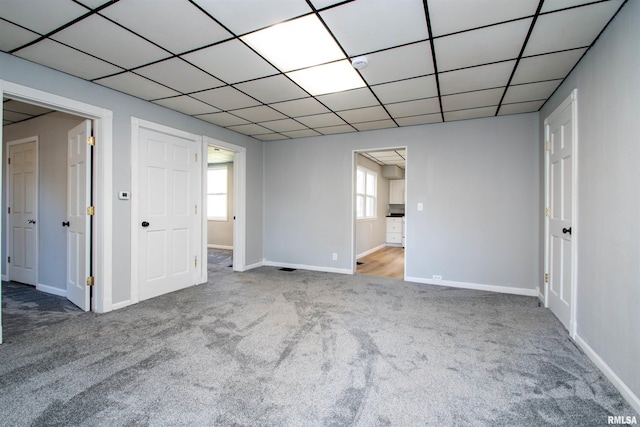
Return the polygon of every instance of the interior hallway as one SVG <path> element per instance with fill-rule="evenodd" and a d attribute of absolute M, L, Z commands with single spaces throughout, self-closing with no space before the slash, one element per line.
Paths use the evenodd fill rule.
<path fill-rule="evenodd" d="M 404 279 L 404 248 L 398 247 L 387 246 L 379 250 L 357 260 L 356 274 L 361 274 L 392 278 L 400 279 Z"/>

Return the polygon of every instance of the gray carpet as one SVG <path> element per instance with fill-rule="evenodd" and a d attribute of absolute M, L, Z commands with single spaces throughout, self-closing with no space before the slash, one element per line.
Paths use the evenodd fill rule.
<path fill-rule="evenodd" d="M 69 316 L 65 321 L 5 336 L 7 343 L 0 345 L 0 425 L 68 426 L 185 425 L 193 426 L 226 425 L 304 426 L 469 425 L 508 426 L 573 425 L 578 426 L 607 425 L 607 415 L 636 415 L 594 365 L 573 344 L 557 320 L 533 298 L 415 284 L 390 279 L 303 271 L 285 272 L 266 267 L 242 273 L 220 270 L 205 284 L 102 315 L 90 313 Z"/>

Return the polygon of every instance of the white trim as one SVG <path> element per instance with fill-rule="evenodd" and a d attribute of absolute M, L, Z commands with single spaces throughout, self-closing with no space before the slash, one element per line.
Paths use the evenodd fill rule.
<path fill-rule="evenodd" d="M 253 264 L 247 265 L 245 267 L 245 271 L 246 271 L 264 266 L 265 266 L 264 260 L 261 261 Z"/>
<path fill-rule="evenodd" d="M 541 292 L 538 288 L 537 294 L 538 300 L 539 298 L 540 303 L 544 305 L 545 303 L 545 296 L 543 292 Z"/>
<path fill-rule="evenodd" d="M 264 260 L 264 266 L 276 267 L 281 268 L 291 268 L 305 270 L 322 272 L 342 274 L 352 274 L 350 270 L 341 268 L 335 268 L 320 266 L 314 266 L 299 264 L 283 263 L 270 261 Z"/>
<path fill-rule="evenodd" d="M 440 286 L 486 291 L 506 294 L 510 294 L 536 297 L 539 292 L 535 289 L 530 289 L 514 287 L 472 283 L 468 282 L 461 282 L 445 280 L 438 280 L 413 277 L 408 277 L 404 280 L 411 282 Z"/>
<path fill-rule="evenodd" d="M 62 289 L 55 287 L 38 283 L 36 287 L 36 290 L 55 295 L 67 298 L 67 291 L 66 289 Z"/>
<path fill-rule="evenodd" d="M 576 334 L 575 341 L 589 358 L 603 373 L 613 384 L 623 397 L 636 412 L 640 414 L 640 399 L 609 366 L 598 354 L 595 350 L 590 347 L 586 341 Z"/>
<path fill-rule="evenodd" d="M 1 279 L 3 281 L 9 281 L 8 276 L 6 274 L 2 274 Z"/>
<path fill-rule="evenodd" d="M 364 252 L 356 256 L 356 259 L 359 259 L 370 254 L 382 249 L 389 245 L 386 244 L 382 244 L 378 246 Z"/>
<path fill-rule="evenodd" d="M 112 309 L 115 310 L 121 309 L 128 306 L 135 304 L 130 301 L 132 300 L 126 300 L 116 303 L 115 302 L 112 306 Z"/>
<path fill-rule="evenodd" d="M 94 273 L 95 281 L 93 303 L 93 308 L 96 313 L 112 311 L 112 273 L 113 269 L 112 248 L 113 225 L 112 216 L 112 140 L 113 112 L 107 109 L 3 80 L 0 80 L 0 95 L 23 102 L 53 109 L 94 120 L 94 136 L 96 137 L 94 173 L 96 191 L 94 201 L 96 209 L 94 233 Z M 3 175 L 0 165 L 0 177 Z"/>
<path fill-rule="evenodd" d="M 214 244 L 207 244 L 207 248 L 215 249 L 232 250 L 233 250 L 233 246 L 220 245 Z"/>
<path fill-rule="evenodd" d="M 39 276 L 39 237 L 40 221 L 39 212 L 40 208 L 39 203 L 39 194 L 40 190 L 39 185 L 40 166 L 39 161 L 39 136 L 35 135 L 17 140 L 9 141 L 6 144 L 7 151 L 6 156 L 2 156 L 3 160 L 9 157 L 10 150 L 12 146 L 34 142 L 35 144 L 35 198 L 36 207 L 35 246 L 35 269 L 34 286 L 38 284 Z M 7 258 L 13 256 L 13 247 L 10 230 L 11 224 L 7 213 L 6 220 L 6 249 L 7 253 L 3 260 L 6 272 L 7 280 L 11 280 L 11 270 Z M 12 165 L 8 164 L 6 171 L 6 203 L 8 207 L 11 203 L 12 190 L 11 179 L 11 175 Z"/>

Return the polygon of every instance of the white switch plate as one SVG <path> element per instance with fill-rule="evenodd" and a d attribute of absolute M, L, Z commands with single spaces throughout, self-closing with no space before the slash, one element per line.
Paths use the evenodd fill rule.
<path fill-rule="evenodd" d="M 423 203 L 418 203 L 417 206 L 417 210 L 419 211 L 423 211 Z"/>

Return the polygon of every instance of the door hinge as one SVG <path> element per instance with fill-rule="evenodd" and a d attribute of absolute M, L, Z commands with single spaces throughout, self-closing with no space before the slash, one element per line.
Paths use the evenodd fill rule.
<path fill-rule="evenodd" d="M 194 267 L 197 268 L 198 260 L 197 261 L 197 256 L 195 256 L 194 259 Z"/>
<path fill-rule="evenodd" d="M 8 161 L 9 166 L 11 163 L 11 159 L 10 158 L 7 159 Z"/>
<path fill-rule="evenodd" d="M 91 216 L 95 215 L 95 210 L 94 206 L 88 206 L 87 209 L 87 215 Z"/>
<path fill-rule="evenodd" d="M 550 151 L 551 149 L 551 143 L 550 141 L 546 141 L 545 145 L 545 149 L 546 151 Z"/>
<path fill-rule="evenodd" d="M 198 162 L 198 155 L 196 152 L 194 156 L 195 158 L 195 162 Z"/>
<path fill-rule="evenodd" d="M 11 257 L 8 257 L 8 263 L 12 262 L 11 261 Z"/>
<path fill-rule="evenodd" d="M 544 282 L 547 283 L 549 282 L 549 274 L 547 273 L 545 273 L 544 278 Z"/>
<path fill-rule="evenodd" d="M 86 285 L 89 286 L 94 286 L 95 281 L 93 276 L 88 276 L 86 280 Z"/>
<path fill-rule="evenodd" d="M 11 211 L 11 209 L 9 206 L 8 208 L 8 212 L 10 215 Z"/>
<path fill-rule="evenodd" d="M 550 210 L 549 208 L 545 208 L 545 216 L 548 217 L 550 216 Z"/>
<path fill-rule="evenodd" d="M 87 139 L 87 144 L 91 146 L 95 146 L 95 137 L 93 136 L 89 136 Z"/>

